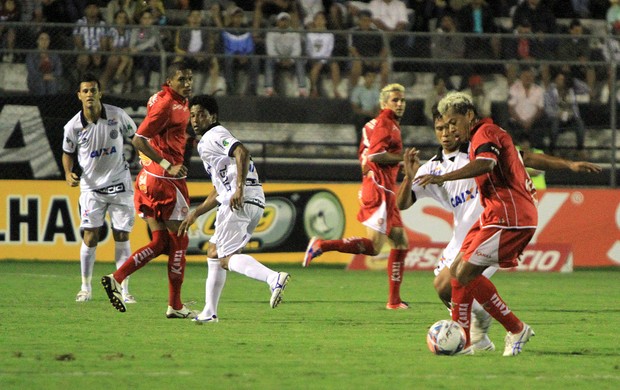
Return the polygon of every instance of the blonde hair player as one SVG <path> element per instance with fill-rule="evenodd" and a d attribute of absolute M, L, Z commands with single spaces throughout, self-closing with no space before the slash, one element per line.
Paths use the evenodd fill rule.
<path fill-rule="evenodd" d="M 358 154 L 363 176 L 362 183 L 359 193 L 360 208 L 357 219 L 366 226 L 367 238 L 353 237 L 337 240 L 323 240 L 319 237 L 311 237 L 302 264 L 306 268 L 313 259 L 328 251 L 375 256 L 379 254 L 383 245 L 388 242 L 391 248 L 388 257 L 388 266 L 389 290 L 386 308 L 391 310 L 400 309 L 408 309 L 409 305 L 401 299 L 400 291 L 403 275 L 404 261 L 408 248 L 408 242 L 396 201 L 396 181 L 400 163 L 403 161 L 403 148 L 401 134 L 400 121 L 406 109 L 405 88 L 399 84 L 389 84 L 381 90 L 379 101 L 381 110 L 378 116 L 367 123 L 364 127 Z"/>

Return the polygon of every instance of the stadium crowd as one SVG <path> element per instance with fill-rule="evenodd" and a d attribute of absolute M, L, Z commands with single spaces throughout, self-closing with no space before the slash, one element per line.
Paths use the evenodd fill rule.
<path fill-rule="evenodd" d="M 607 104 L 609 97 L 611 75 L 607 66 L 589 66 L 588 62 L 620 59 L 620 42 L 615 37 L 620 31 L 620 5 L 618 0 L 377 0 L 354 1 L 334 0 L 110 0 L 0 0 L 0 50 L 2 62 L 27 64 L 29 93 L 40 95 L 67 92 L 86 71 L 99 75 L 105 92 L 148 96 L 159 87 L 153 74 L 174 61 L 184 59 L 192 63 L 196 80 L 195 92 L 217 95 L 245 95 L 350 98 L 354 111 L 361 106 L 360 94 L 365 87 L 370 97 L 399 74 L 433 73 L 433 87 L 423 99 L 427 110 L 450 90 L 461 90 L 476 96 L 480 111 L 488 113 L 490 104 L 483 85 L 497 74 L 505 80 L 508 105 L 506 125 L 522 138 L 527 138 L 535 145 L 553 153 L 554 138 L 565 129 L 576 132 L 579 151 L 583 149 L 584 122 L 579 111 L 579 104 Z M 544 127 L 551 127 L 549 145 L 542 145 L 539 130 Z M 549 65 L 544 62 L 554 60 L 566 61 L 568 65 Z M 374 85 L 365 86 L 368 73 L 374 74 Z"/>

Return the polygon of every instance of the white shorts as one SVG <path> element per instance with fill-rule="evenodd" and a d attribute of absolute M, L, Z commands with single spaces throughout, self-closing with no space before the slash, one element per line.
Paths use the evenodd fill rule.
<path fill-rule="evenodd" d="M 250 239 L 263 214 L 264 209 L 254 204 L 244 203 L 244 207 L 233 212 L 228 205 L 222 205 L 218 207 L 215 224 L 215 232 L 208 242 L 215 244 L 217 250 L 218 258 L 223 258 L 233 254 L 246 246 Z"/>
<path fill-rule="evenodd" d="M 131 232 L 135 221 L 135 214 L 132 191 L 126 191 L 114 194 L 103 194 L 93 191 L 85 191 L 80 194 L 79 202 L 80 208 L 81 228 L 97 228 L 103 226 L 105 218 L 106 212 L 109 213 L 110 221 L 113 229 L 118 231 Z"/>

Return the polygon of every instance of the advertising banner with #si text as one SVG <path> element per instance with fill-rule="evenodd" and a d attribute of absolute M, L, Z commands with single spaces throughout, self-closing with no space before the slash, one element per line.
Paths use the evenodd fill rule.
<path fill-rule="evenodd" d="M 575 267 L 618 266 L 620 262 L 620 191 L 603 189 L 554 189 L 539 193 L 539 227 L 532 241 L 524 253 L 519 270 L 552 271 L 565 271 Z M 359 183 L 333 184 L 265 183 L 264 187 L 266 198 L 265 213 L 245 251 L 263 262 L 287 262 L 300 264 L 310 236 L 319 236 L 329 239 L 366 235 L 365 228 L 357 220 Z M 0 187 L 0 202 L 5 205 L 0 217 L 0 259 L 78 260 L 81 242 L 78 205 L 79 189 L 68 187 L 64 181 L 33 181 L 5 180 Z M 452 215 L 433 201 L 422 199 L 402 213 L 410 243 L 410 250 L 406 260 L 407 270 L 429 270 L 434 268 L 442 249 L 450 239 L 452 228 Z M 204 247 L 213 233 L 215 213 L 211 212 L 201 217 L 188 233 L 191 242 L 187 252 L 189 261 L 205 261 Z M 350 269 L 385 269 L 387 246 L 379 256 L 371 257 L 329 252 L 316 259 L 313 263 L 348 264 Z M 97 261 L 112 261 L 114 257 L 114 244 L 110 230 L 106 225 L 97 252 Z M 130 238 L 133 251 L 151 240 L 145 223 L 138 218 Z M 201 202 L 212 188 L 209 182 L 188 182 L 193 207 Z M 155 261 L 165 261 L 164 255 Z"/>

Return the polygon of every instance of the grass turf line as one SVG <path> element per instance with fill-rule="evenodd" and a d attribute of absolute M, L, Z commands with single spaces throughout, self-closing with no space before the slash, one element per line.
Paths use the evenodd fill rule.
<path fill-rule="evenodd" d="M 434 293 L 431 272 L 406 272 L 401 295 L 412 304 L 412 310 L 386 311 L 387 277 L 384 272 L 353 272 L 331 267 L 269 266 L 274 269 L 291 273 L 292 278 L 280 307 L 270 310 L 268 286 L 230 272 L 219 307 L 220 323 L 197 326 L 189 320 L 166 320 L 167 284 L 165 268 L 162 263 L 151 263 L 131 277 L 130 288 L 138 301 L 122 314 L 113 309 L 99 283 L 99 277 L 112 271 L 112 263 L 95 263 L 92 301 L 82 304 L 73 301 L 80 285 L 79 263 L 2 261 L 0 265 L 3 292 L 0 296 L 0 389 L 55 389 L 123 387 L 135 389 L 194 388 L 257 389 L 289 388 L 294 389 L 425 389 L 460 388 L 495 389 L 620 388 L 620 357 L 617 326 L 620 321 L 617 290 L 620 272 L 588 270 L 570 274 L 500 273 L 492 277 L 500 293 L 517 315 L 533 327 L 537 335 L 527 344 L 522 355 L 515 358 L 502 358 L 504 330 L 495 322 L 490 333 L 498 351 L 458 357 L 436 357 L 427 350 L 425 336 L 429 325 L 449 315 Z M 203 308 L 206 265 L 191 263 L 186 271 L 183 301 L 195 301 L 193 309 Z"/>

